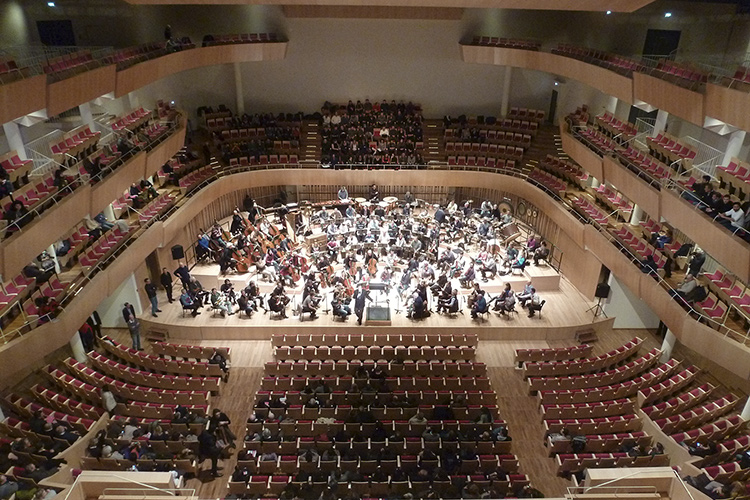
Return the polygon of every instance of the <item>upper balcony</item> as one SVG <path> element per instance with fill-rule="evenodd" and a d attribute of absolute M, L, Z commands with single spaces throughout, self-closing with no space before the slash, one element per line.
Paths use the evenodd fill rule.
<path fill-rule="evenodd" d="M 0 122 L 4 123 L 36 112 L 45 111 L 47 116 L 54 116 L 69 109 L 107 94 L 119 97 L 166 77 L 188 70 L 220 64 L 280 60 L 286 56 L 287 42 L 273 41 L 269 37 L 253 39 L 232 40 L 228 43 L 196 47 L 191 44 L 178 45 L 182 50 L 166 50 L 161 43 L 157 50 L 143 48 L 154 44 L 115 52 L 102 49 L 89 59 L 80 61 L 72 59 L 51 64 L 46 55 L 29 61 L 27 66 L 19 69 L 20 62 L 11 61 L 15 69 L 10 69 L 6 63 L 0 63 Z"/>
<path fill-rule="evenodd" d="M 750 85 L 722 75 L 674 70 L 669 64 L 662 68 L 656 61 L 630 59 L 585 49 L 574 49 L 562 45 L 545 49 L 538 45 L 529 49 L 485 44 L 460 45 L 464 62 L 505 66 L 542 71 L 578 81 L 631 104 L 645 103 L 702 127 L 706 118 L 713 118 L 744 130 L 750 130 Z"/>

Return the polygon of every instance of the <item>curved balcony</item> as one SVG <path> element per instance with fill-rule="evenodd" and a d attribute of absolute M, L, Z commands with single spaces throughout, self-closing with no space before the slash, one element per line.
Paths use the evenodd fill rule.
<path fill-rule="evenodd" d="M 305 169 L 275 166 L 272 170 L 264 166 L 250 171 L 243 168 L 219 172 L 190 193 L 190 199 L 162 218 L 154 221 L 125 245 L 119 255 L 111 257 L 106 264 L 106 272 L 91 273 L 57 318 L 6 344 L 0 352 L 0 377 L 9 385 L 35 368 L 46 355 L 68 342 L 71 336 L 97 306 L 102 297 L 113 294 L 125 279 L 157 248 L 164 247 L 181 237 L 185 226 L 213 201 L 229 193 L 245 190 L 249 187 L 272 187 L 284 185 L 338 186 L 342 184 L 358 185 L 372 183 L 409 186 L 450 186 L 483 189 L 496 189 L 516 194 L 539 208 L 562 230 L 557 246 L 568 256 L 563 263 L 563 271 L 583 293 L 591 297 L 598 280 L 599 263 L 604 264 L 640 299 L 646 301 L 683 344 L 744 378 L 750 377 L 750 349 L 697 320 L 669 296 L 663 282 L 636 271 L 632 259 L 618 247 L 612 235 L 574 215 L 571 208 L 523 178 L 486 171 L 457 171 L 444 166 L 431 170 L 429 175 L 419 170 L 385 170 L 377 171 Z"/>
<path fill-rule="evenodd" d="M 463 62 L 515 67 L 550 73 L 581 82 L 602 92 L 632 104 L 644 102 L 697 125 L 703 128 L 706 117 L 711 117 L 745 130 L 750 130 L 750 93 L 709 82 L 696 89 L 689 89 L 666 80 L 639 72 L 629 72 L 629 77 L 616 71 L 564 55 L 547 52 L 488 46 L 470 45 L 460 45 Z"/>
<path fill-rule="evenodd" d="M 133 65 L 118 71 L 116 64 L 110 64 L 79 73 L 63 80 L 48 82 L 47 75 L 35 75 L 13 82 L 0 85 L 0 122 L 4 123 L 37 111 L 46 110 L 47 116 L 53 116 L 106 94 L 112 94 L 119 97 L 166 77 L 188 70 L 220 64 L 280 60 L 286 56 L 287 42 L 273 42 L 271 43 L 243 43 L 191 48 L 168 54 Z"/>

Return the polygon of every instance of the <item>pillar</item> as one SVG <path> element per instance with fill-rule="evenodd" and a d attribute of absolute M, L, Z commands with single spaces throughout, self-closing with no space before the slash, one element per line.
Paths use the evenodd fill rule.
<path fill-rule="evenodd" d="M 512 66 L 505 66 L 504 76 L 503 83 L 503 89 L 501 99 L 501 107 L 500 116 L 503 117 L 507 116 L 509 109 L 509 103 L 511 87 L 512 73 Z"/>
<path fill-rule="evenodd" d="M 55 251 L 55 247 L 53 243 L 46 250 L 48 255 L 51 256 L 54 262 L 55 266 L 55 272 L 59 274 L 61 270 L 57 256 Z"/>
<path fill-rule="evenodd" d="M 89 125 L 93 130 L 93 125 L 94 121 L 90 103 L 86 102 L 79 105 L 79 110 L 83 123 Z"/>
<path fill-rule="evenodd" d="M 747 420 L 750 416 L 750 399 L 749 397 L 744 406 L 740 416 L 744 419 Z"/>
<path fill-rule="evenodd" d="M 237 114 L 241 116 L 245 113 L 244 100 L 244 94 L 242 82 L 242 77 L 241 70 L 239 62 L 234 62 L 235 91 Z"/>
<path fill-rule="evenodd" d="M 666 129 L 667 121 L 669 115 L 666 111 L 659 109 L 657 113 L 656 121 L 655 122 L 653 134 L 654 136 L 661 132 L 662 132 Z"/>
<path fill-rule="evenodd" d="M 744 130 L 737 130 L 729 134 L 727 148 L 726 148 L 722 162 L 722 165 L 728 165 L 733 157 L 739 157 L 742 146 L 743 145 L 746 133 Z"/>
<path fill-rule="evenodd" d="M 14 150 L 18 153 L 19 157 L 24 160 L 28 159 L 25 148 L 19 125 L 15 121 L 10 121 L 3 124 L 4 133 L 8 142 L 9 150 Z"/>
<path fill-rule="evenodd" d="M 637 225 L 641 220 L 642 219 L 643 211 L 639 205 L 638 204 L 634 204 L 631 216 L 630 223 L 633 224 Z"/>
<path fill-rule="evenodd" d="M 87 363 L 87 357 L 80 336 L 76 330 L 69 342 L 73 355 L 76 360 L 81 363 Z"/>
<path fill-rule="evenodd" d="M 661 348 L 662 353 L 660 358 L 660 362 L 665 363 L 671 358 L 672 352 L 677 340 L 674 334 L 668 328 L 663 342 Z"/>
<path fill-rule="evenodd" d="M 601 184 L 599 181 L 599 180 L 592 176 L 589 176 L 590 182 L 591 182 L 591 186 L 593 189 L 597 189 L 600 185 Z"/>
<path fill-rule="evenodd" d="M 115 221 L 116 219 L 112 205 L 111 203 L 104 208 L 103 213 L 105 217 L 108 221 Z"/>
<path fill-rule="evenodd" d="M 139 108 L 139 102 L 138 98 L 135 94 L 134 92 L 130 92 L 127 96 L 127 105 L 130 107 L 125 111 L 129 112 L 131 110 Z"/>

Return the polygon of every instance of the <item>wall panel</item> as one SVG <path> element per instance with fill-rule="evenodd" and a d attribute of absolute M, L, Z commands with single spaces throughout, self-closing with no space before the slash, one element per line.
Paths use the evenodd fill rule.
<path fill-rule="evenodd" d="M 591 175 L 601 182 L 604 178 L 603 167 L 602 162 L 602 158 L 588 148 L 571 134 L 567 132 L 562 132 L 562 144 L 564 152 L 567 154 Z"/>
<path fill-rule="evenodd" d="M 750 93 L 745 90 L 732 89 L 722 86 L 711 84 L 706 84 L 705 107 L 705 115 L 709 117 L 715 118 L 746 131 L 750 129 Z"/>
<path fill-rule="evenodd" d="M 51 84 L 47 85 L 47 116 L 54 116 L 72 108 L 76 107 L 82 103 L 90 101 L 115 90 L 116 68 L 113 64 L 91 70 Z"/>
<path fill-rule="evenodd" d="M 139 152 L 131 159 L 108 176 L 102 181 L 94 186 L 91 198 L 90 208 L 92 217 L 97 214 L 113 201 L 122 196 L 125 190 L 129 188 L 132 183 L 144 178 L 147 153 L 143 152 Z"/>
<path fill-rule="evenodd" d="M 660 212 L 660 192 L 648 185 L 616 160 L 610 157 L 604 157 L 602 162 L 604 180 L 613 185 L 629 199 L 637 204 L 655 220 L 659 220 Z"/>
<path fill-rule="evenodd" d="M 633 73 L 633 92 L 635 101 L 642 101 L 702 127 L 704 122 L 704 95 L 672 84 L 667 81 L 641 73 Z"/>
<path fill-rule="evenodd" d="M 0 122 L 4 123 L 33 112 L 41 110 L 46 107 L 46 85 L 47 79 L 46 75 L 36 75 L 16 82 L 0 85 Z"/>

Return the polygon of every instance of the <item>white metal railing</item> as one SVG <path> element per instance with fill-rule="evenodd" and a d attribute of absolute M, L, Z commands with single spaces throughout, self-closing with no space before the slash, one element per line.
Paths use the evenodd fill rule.
<path fill-rule="evenodd" d="M 55 129 L 38 138 L 28 142 L 25 146 L 26 151 L 42 154 L 45 159 L 53 156 L 50 144 L 58 142 L 62 139 L 65 133 L 60 129 Z"/>

